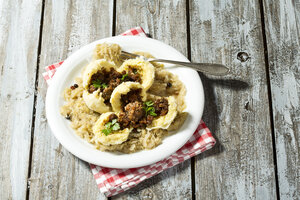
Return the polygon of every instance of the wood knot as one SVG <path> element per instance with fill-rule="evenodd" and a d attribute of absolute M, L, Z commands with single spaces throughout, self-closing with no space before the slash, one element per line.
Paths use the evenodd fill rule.
<path fill-rule="evenodd" d="M 245 110 L 252 112 L 253 110 L 251 106 L 253 104 L 250 103 L 251 101 L 252 100 L 245 102 L 244 107 Z"/>
<path fill-rule="evenodd" d="M 249 110 L 249 102 L 247 101 L 244 107 L 246 110 Z"/>
<path fill-rule="evenodd" d="M 246 62 L 250 57 L 249 57 L 248 53 L 244 52 L 239 52 L 237 55 L 237 59 L 242 62 Z"/>
<path fill-rule="evenodd" d="M 152 200 L 154 198 L 154 194 L 153 193 L 150 189 L 147 189 L 143 191 L 141 196 L 142 198 L 140 199 L 147 200 Z"/>

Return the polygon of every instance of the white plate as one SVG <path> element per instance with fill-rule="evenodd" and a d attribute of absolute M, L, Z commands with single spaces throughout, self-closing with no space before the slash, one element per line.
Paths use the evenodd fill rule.
<path fill-rule="evenodd" d="M 49 125 L 54 135 L 66 149 L 76 156 L 87 162 L 106 167 L 115 168 L 134 168 L 149 165 L 168 157 L 182 147 L 192 135 L 196 129 L 202 116 L 204 104 L 204 95 L 202 83 L 196 71 L 190 69 L 179 67 L 172 67 L 172 65 L 165 65 L 166 68 L 173 73 L 178 75 L 179 79 L 185 84 L 187 91 L 186 98 L 185 98 L 187 106 L 186 110 L 189 114 L 187 119 L 182 127 L 174 134 L 165 138 L 161 145 L 151 150 L 146 150 L 130 154 L 126 154 L 106 152 L 102 152 L 96 149 L 90 144 L 75 134 L 75 131 L 69 127 L 69 122 L 64 117 L 60 115 L 60 108 L 64 103 L 62 95 L 63 91 L 66 87 L 70 87 L 74 82 L 75 77 L 79 76 L 81 69 L 91 60 L 92 52 L 96 44 L 105 42 L 110 43 L 116 43 L 120 45 L 122 49 L 130 52 L 135 51 L 146 51 L 158 58 L 162 58 L 181 61 L 189 61 L 186 57 L 173 48 L 159 41 L 153 39 L 137 36 L 117 36 L 96 41 L 85 46 L 73 53 L 63 64 L 57 71 L 48 89 L 46 99 L 46 113 Z"/>

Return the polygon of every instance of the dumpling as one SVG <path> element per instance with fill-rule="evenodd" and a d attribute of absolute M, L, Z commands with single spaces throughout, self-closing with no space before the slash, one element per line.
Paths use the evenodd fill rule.
<path fill-rule="evenodd" d="M 111 111 L 110 110 L 110 106 L 106 105 L 103 98 L 102 97 L 102 93 L 98 90 L 92 93 L 89 93 L 89 92 L 85 90 L 83 93 L 83 98 L 86 104 L 90 109 L 99 113 L 103 113 Z"/>
<path fill-rule="evenodd" d="M 104 113 L 110 111 L 110 106 L 106 104 L 105 103 L 101 93 L 100 88 L 98 88 L 94 91 L 90 91 L 89 89 L 91 82 L 92 76 L 98 72 L 104 70 L 109 71 L 116 68 L 116 66 L 112 63 L 105 60 L 95 60 L 88 65 L 83 73 L 83 88 L 84 86 L 83 98 L 86 104 L 90 109 L 100 113 Z"/>
<path fill-rule="evenodd" d="M 126 60 L 117 71 L 121 72 L 124 71 L 128 72 L 130 70 L 135 70 L 133 71 L 140 75 L 141 79 L 141 85 L 145 88 L 143 89 L 148 90 L 152 85 L 154 81 L 155 72 L 155 68 L 154 67 L 151 63 L 140 58 L 138 58 L 134 59 Z"/>
<path fill-rule="evenodd" d="M 113 145 L 120 144 L 124 142 L 128 139 L 129 134 L 131 131 L 131 129 L 127 128 L 120 130 L 113 131 L 107 135 L 106 135 L 101 131 L 107 128 L 105 125 L 109 122 L 110 122 L 110 116 L 112 115 L 116 115 L 112 112 L 108 112 L 101 115 L 93 127 L 93 132 L 95 135 L 95 136 L 92 141 L 98 144 L 100 143 L 104 145 Z"/>
<path fill-rule="evenodd" d="M 146 99 L 146 93 L 144 89 L 141 84 L 134 82 L 123 82 L 123 83 L 116 87 L 113 92 L 111 96 L 110 101 L 113 111 L 118 113 L 118 112 L 122 111 L 122 107 L 125 105 L 122 105 L 122 95 L 129 95 L 134 101 L 134 98 L 140 98 L 141 101 L 145 101 Z"/>
<path fill-rule="evenodd" d="M 104 70 L 109 71 L 112 69 L 110 68 L 116 69 L 117 67 L 111 62 L 107 61 L 104 59 L 99 59 L 101 60 L 97 60 L 93 61 L 86 67 L 84 72 L 83 73 L 83 88 L 87 90 L 90 84 L 92 76 L 98 72 Z"/>
<path fill-rule="evenodd" d="M 166 115 L 162 116 L 160 116 L 154 119 L 151 124 L 147 129 L 151 130 L 152 129 L 156 129 L 160 128 L 163 129 L 167 129 L 171 124 L 174 120 L 177 115 L 177 106 L 176 99 L 172 96 L 170 96 L 166 98 L 168 101 L 168 112 Z"/>

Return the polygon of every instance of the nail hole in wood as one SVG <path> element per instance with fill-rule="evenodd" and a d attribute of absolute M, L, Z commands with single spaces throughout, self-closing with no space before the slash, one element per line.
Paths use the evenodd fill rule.
<path fill-rule="evenodd" d="M 237 55 L 237 59 L 242 62 L 246 62 L 250 57 L 249 56 L 246 52 L 239 52 Z"/>

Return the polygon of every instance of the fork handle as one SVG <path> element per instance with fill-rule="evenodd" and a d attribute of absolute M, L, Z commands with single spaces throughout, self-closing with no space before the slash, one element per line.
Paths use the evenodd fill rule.
<path fill-rule="evenodd" d="M 229 73 L 229 69 L 225 66 L 221 64 L 205 63 L 193 63 L 177 61 L 161 59 L 150 59 L 147 61 L 152 62 L 161 62 L 173 64 L 176 64 L 192 68 L 198 71 L 213 75 L 225 75 Z"/>

